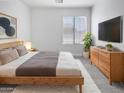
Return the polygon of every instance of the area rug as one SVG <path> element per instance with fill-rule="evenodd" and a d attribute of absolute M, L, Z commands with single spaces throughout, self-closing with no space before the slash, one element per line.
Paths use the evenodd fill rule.
<path fill-rule="evenodd" d="M 21 86 L 17 86 L 12 93 L 79 93 L 78 87 L 74 86 L 43 86 L 29 85 L 19 85 Z M 83 93 L 101 93 L 101 92 L 92 79 L 87 71 L 83 65 L 80 61 L 81 60 L 77 60 L 77 62 L 79 65 L 81 69 L 82 73 L 82 74 L 84 77 L 84 86 L 82 86 L 83 88 Z"/>
<path fill-rule="evenodd" d="M 22 86 L 18 86 L 13 92 L 14 93 L 78 93 L 78 92 L 75 86 L 37 86 L 31 85 L 33 86 L 29 85 L 20 85 Z"/>

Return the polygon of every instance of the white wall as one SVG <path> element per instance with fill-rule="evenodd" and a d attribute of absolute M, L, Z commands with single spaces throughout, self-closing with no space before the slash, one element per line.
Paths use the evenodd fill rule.
<path fill-rule="evenodd" d="M 62 33 L 63 29 L 62 24 L 63 26 L 62 22 L 63 16 L 68 16 L 66 15 L 73 16 L 87 16 L 88 18 L 88 31 L 90 31 L 90 14 L 91 16 L 90 12 L 91 14 L 90 8 L 71 8 L 73 9 L 65 8 L 66 9 L 62 8 L 42 8 L 44 9 L 40 8 L 34 8 L 32 11 L 32 38 L 33 46 L 39 49 L 39 50 L 46 51 L 44 50 L 51 51 L 59 51 L 63 50 L 65 51 L 69 51 L 76 55 L 82 55 L 82 45 L 62 45 Z"/>
<path fill-rule="evenodd" d="M 92 32 L 95 37 L 95 43 L 96 45 L 100 45 L 105 46 L 106 43 L 107 45 L 107 42 L 99 41 L 98 38 L 98 23 L 99 23 L 106 20 L 122 15 L 124 15 L 124 0 L 99 0 L 99 1 L 94 7 L 92 10 Z M 122 43 L 113 43 L 112 42 L 113 46 L 117 47 L 122 50 L 124 50 L 124 43 L 123 41 Z M 123 36 L 124 37 L 124 34 L 123 32 Z M 124 38 L 123 39 L 124 42 L 124 40 Z"/>
<path fill-rule="evenodd" d="M 8 15 L 10 15 L 17 18 L 17 38 L 20 39 L 28 41 L 32 40 L 31 39 L 31 11 L 29 7 L 19 0 L 3 0 L 1 1 L 0 2 L 0 12 L 4 13 Z"/>

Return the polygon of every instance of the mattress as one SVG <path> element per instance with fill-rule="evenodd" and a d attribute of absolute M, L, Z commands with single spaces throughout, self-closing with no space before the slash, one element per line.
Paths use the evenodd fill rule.
<path fill-rule="evenodd" d="M 75 76 L 79 76 L 81 75 L 81 71 L 77 62 L 78 61 L 74 59 L 71 53 L 67 52 L 60 52 L 59 55 L 58 63 L 56 69 L 56 76 L 68 76 L 72 75 L 73 76 L 77 75 Z M 29 53 L 23 56 L 22 56 L 19 58 L 9 63 L 4 65 L 0 65 L 0 76 L 15 77 L 16 75 L 16 69 L 25 62 L 33 56 L 39 52 L 29 52 Z"/>

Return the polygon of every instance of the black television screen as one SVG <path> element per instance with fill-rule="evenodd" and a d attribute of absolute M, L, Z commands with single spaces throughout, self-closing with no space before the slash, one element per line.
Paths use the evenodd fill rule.
<path fill-rule="evenodd" d="M 98 30 L 99 34 L 98 32 L 99 36 L 98 34 L 99 41 L 100 40 L 111 42 L 122 42 L 122 35 L 123 37 L 122 32 L 122 16 L 120 16 L 115 18 L 102 22 L 103 23 L 99 23 L 98 28 L 99 32 Z"/>

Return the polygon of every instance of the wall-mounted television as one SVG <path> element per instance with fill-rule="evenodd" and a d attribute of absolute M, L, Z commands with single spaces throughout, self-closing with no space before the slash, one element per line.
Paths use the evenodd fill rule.
<path fill-rule="evenodd" d="M 103 23 L 99 23 L 98 28 L 98 39 L 103 41 L 114 42 L 118 42 L 118 43 L 122 42 L 123 37 L 122 39 L 123 34 L 121 33 L 123 33 L 123 29 L 121 28 L 123 28 L 122 21 L 123 21 L 122 16 L 120 16 L 115 18 L 102 22 Z"/>

